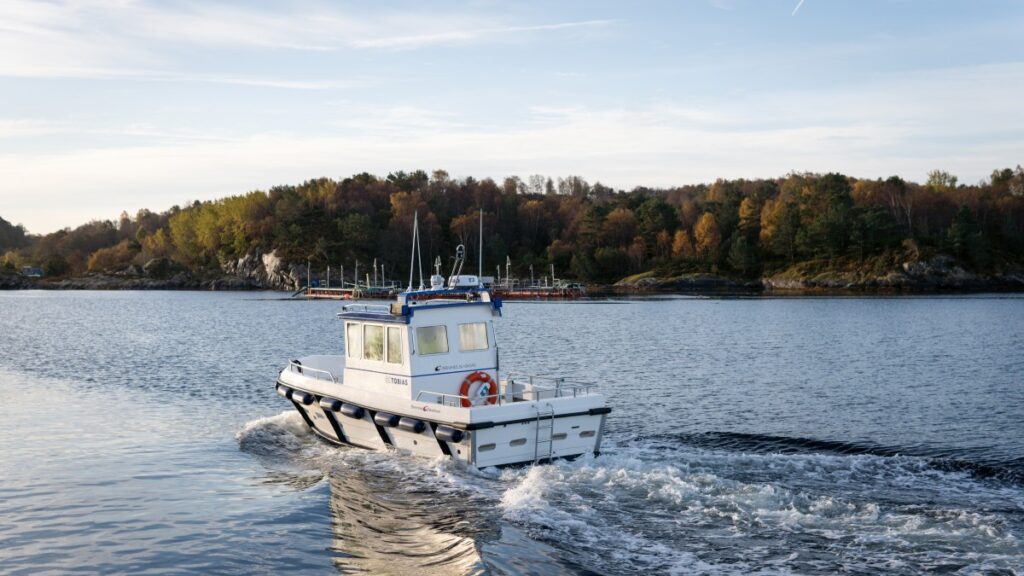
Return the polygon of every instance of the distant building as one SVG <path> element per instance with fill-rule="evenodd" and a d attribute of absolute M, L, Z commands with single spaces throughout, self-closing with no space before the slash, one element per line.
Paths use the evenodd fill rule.
<path fill-rule="evenodd" d="M 22 268 L 22 275 L 26 277 L 35 278 L 41 278 L 43 275 L 43 270 L 38 267 L 26 266 Z"/>

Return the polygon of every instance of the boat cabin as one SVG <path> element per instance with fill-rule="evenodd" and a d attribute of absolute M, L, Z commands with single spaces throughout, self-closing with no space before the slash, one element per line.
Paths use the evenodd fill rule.
<path fill-rule="evenodd" d="M 342 380 L 346 386 L 357 387 L 369 392 L 442 403 L 459 396 L 463 380 L 473 372 L 485 372 L 496 382 L 498 378 L 498 354 L 492 321 L 501 315 L 501 302 L 474 288 L 438 288 L 403 293 L 391 306 L 358 304 L 346 306 L 338 316 L 344 323 L 345 366 Z"/>

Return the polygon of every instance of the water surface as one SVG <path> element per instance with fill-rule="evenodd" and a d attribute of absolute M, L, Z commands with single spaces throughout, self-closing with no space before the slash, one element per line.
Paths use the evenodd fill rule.
<path fill-rule="evenodd" d="M 600 382 L 613 410 L 602 456 L 535 468 L 473 471 L 445 462 L 328 446 L 311 435 L 272 389 L 276 371 L 291 356 L 342 350 L 336 302 L 284 302 L 275 294 L 143 292 L 2 292 L 0 306 L 0 564 L 7 573 L 273 573 L 291 569 L 315 573 L 700 573 L 745 574 L 915 573 L 1024 574 L 1024 298 L 1014 297 L 785 299 L 678 299 L 582 303 L 508 303 L 497 331 L 504 370 L 567 375 Z"/>

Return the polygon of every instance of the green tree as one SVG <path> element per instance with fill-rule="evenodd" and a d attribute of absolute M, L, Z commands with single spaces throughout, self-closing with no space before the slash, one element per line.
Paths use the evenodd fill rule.
<path fill-rule="evenodd" d="M 28 245 L 26 234 L 24 227 L 20 225 L 15 226 L 8 221 L 0 217 L 0 252 L 4 252 L 8 250 L 17 249 Z"/>
<path fill-rule="evenodd" d="M 985 240 L 979 228 L 975 214 L 970 208 L 965 205 L 960 208 L 947 232 L 947 244 L 958 258 L 966 260 L 979 267 L 983 267 L 989 264 L 989 257 Z"/>
<path fill-rule="evenodd" d="M 71 270 L 71 266 L 65 257 L 59 254 L 53 254 L 44 262 L 43 267 L 44 274 L 49 277 L 61 277 L 67 275 Z"/>
<path fill-rule="evenodd" d="M 929 172 L 926 185 L 937 190 L 948 190 L 957 187 L 958 178 L 946 171 L 936 169 Z"/>
<path fill-rule="evenodd" d="M 731 239 L 728 259 L 730 267 L 745 277 L 750 276 L 758 270 L 760 265 L 758 254 L 756 248 L 747 238 L 743 233 L 735 233 Z"/>
<path fill-rule="evenodd" d="M 820 178 L 812 184 L 804 187 L 800 199 L 800 215 L 801 227 L 797 239 L 800 249 L 806 253 L 834 258 L 843 254 L 849 243 L 852 207 L 851 187 L 847 177 L 837 173 L 831 173 Z"/>
<path fill-rule="evenodd" d="M 636 210 L 637 221 L 640 234 L 648 246 L 656 245 L 658 234 L 662 231 L 673 231 L 679 226 L 677 211 L 660 196 L 654 196 L 644 201 Z"/>

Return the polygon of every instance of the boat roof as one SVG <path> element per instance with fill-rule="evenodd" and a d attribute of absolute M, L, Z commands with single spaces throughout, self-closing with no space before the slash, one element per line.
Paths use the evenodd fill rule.
<path fill-rule="evenodd" d="M 345 305 L 337 316 L 342 319 L 369 320 L 379 322 L 409 324 L 417 309 L 435 309 L 453 307 L 488 306 L 500 315 L 502 304 L 500 299 L 491 297 L 490 291 L 478 287 L 470 288 L 448 288 L 408 290 L 399 294 L 396 301 L 389 305 L 357 304 Z"/>

